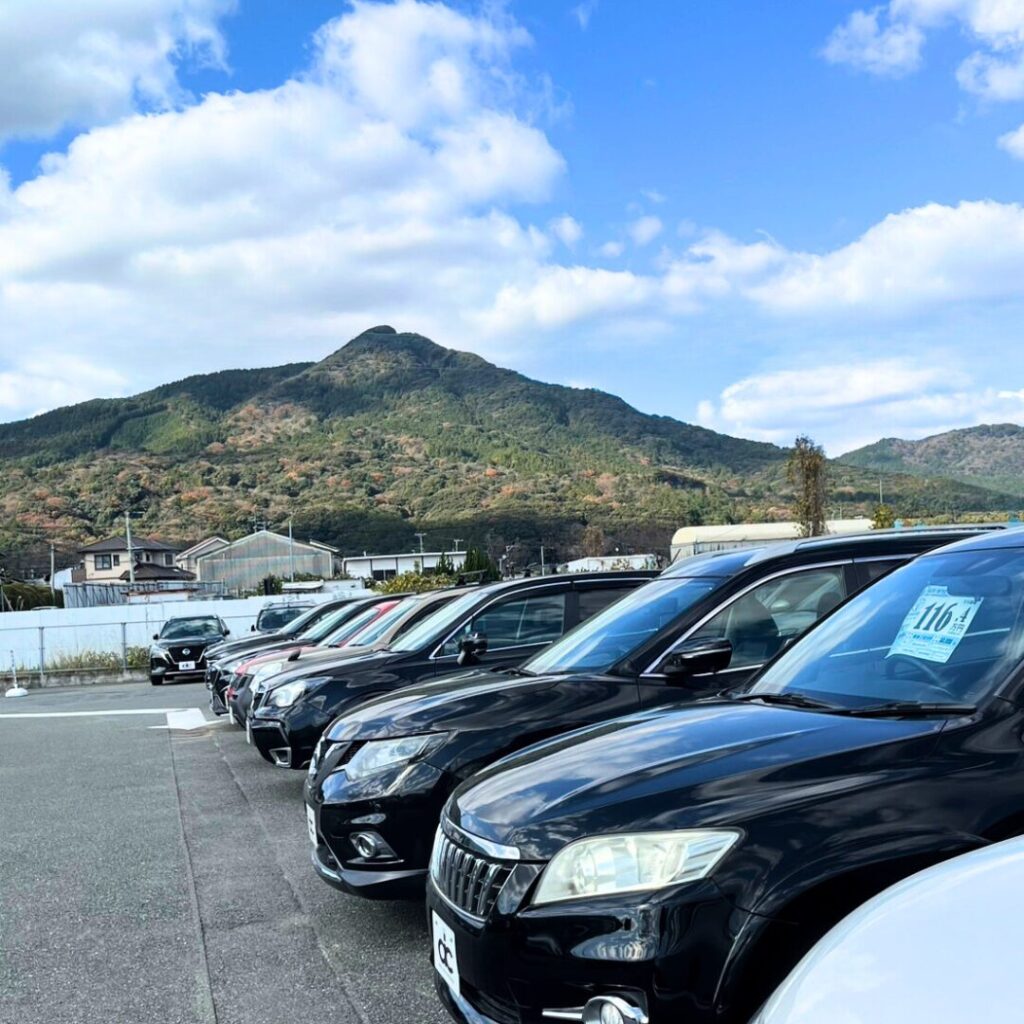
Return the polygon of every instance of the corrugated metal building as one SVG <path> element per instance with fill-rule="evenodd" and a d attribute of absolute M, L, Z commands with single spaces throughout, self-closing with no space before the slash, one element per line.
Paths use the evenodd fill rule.
<path fill-rule="evenodd" d="M 204 583 L 221 582 L 228 592 L 241 593 L 258 589 L 265 578 L 271 575 L 286 581 L 294 575 L 310 575 L 323 579 L 333 578 L 335 574 L 335 551 L 325 545 L 306 543 L 266 530 L 262 530 L 237 540 L 223 548 L 200 556 L 196 560 L 197 577 Z"/>

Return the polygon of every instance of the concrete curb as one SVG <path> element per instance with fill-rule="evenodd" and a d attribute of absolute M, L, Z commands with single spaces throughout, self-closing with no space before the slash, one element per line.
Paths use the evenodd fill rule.
<path fill-rule="evenodd" d="M 18 685 L 30 690 L 78 687 L 122 683 L 149 683 L 148 671 L 144 670 L 113 671 L 105 670 L 69 670 L 46 672 L 42 679 L 38 673 L 18 673 Z M 0 674 L 0 692 L 14 684 L 14 676 L 10 673 Z"/>

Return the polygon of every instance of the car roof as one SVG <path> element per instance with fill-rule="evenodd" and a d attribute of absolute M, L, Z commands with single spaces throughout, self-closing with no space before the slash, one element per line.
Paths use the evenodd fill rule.
<path fill-rule="evenodd" d="M 608 570 L 604 571 L 569 573 L 553 573 L 541 576 L 521 577 L 484 584 L 477 587 L 463 588 L 467 591 L 475 589 L 488 594 L 562 583 L 599 582 L 613 582 L 628 579 L 654 579 L 658 574 L 650 570 Z"/>
<path fill-rule="evenodd" d="M 1021 544 L 1024 544 L 1024 532 L 1016 528 L 1008 529 L 1006 524 L 925 526 L 906 529 L 874 530 L 839 536 L 825 536 L 778 542 L 756 547 L 701 554 L 678 560 L 661 575 L 672 577 L 708 576 L 728 577 L 750 566 L 771 561 L 796 561 L 800 555 L 852 558 L 871 558 L 891 553 L 921 554 L 956 543 L 1005 537 L 1016 532 L 1022 532 Z"/>

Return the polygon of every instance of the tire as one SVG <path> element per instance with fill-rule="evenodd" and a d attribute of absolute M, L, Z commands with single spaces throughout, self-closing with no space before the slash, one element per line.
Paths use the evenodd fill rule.
<path fill-rule="evenodd" d="M 155 686 L 159 686 L 163 685 L 163 679 L 158 677 L 151 676 L 150 679 L 151 685 Z"/>

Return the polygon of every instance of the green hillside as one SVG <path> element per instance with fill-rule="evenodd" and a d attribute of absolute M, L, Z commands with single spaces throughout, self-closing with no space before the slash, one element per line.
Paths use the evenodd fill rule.
<path fill-rule="evenodd" d="M 935 435 L 916 441 L 888 438 L 841 456 L 843 462 L 852 466 L 920 476 L 943 476 L 972 485 L 1024 497 L 1024 427 L 1009 422 L 955 430 Z"/>
<path fill-rule="evenodd" d="M 113 531 L 124 508 L 144 510 L 140 532 L 192 541 L 212 532 L 236 536 L 251 528 L 254 517 L 279 527 L 292 515 L 298 536 L 314 536 L 351 552 L 385 548 L 410 549 L 417 529 L 428 533 L 428 544 L 448 544 L 454 536 L 496 547 L 517 541 L 573 555 L 585 525 L 600 526 L 612 546 L 665 549 L 673 528 L 690 523 L 787 516 L 791 495 L 785 481 L 786 449 L 731 437 L 665 417 L 645 415 L 608 393 L 539 383 L 473 355 L 444 348 L 421 336 L 382 327 L 367 331 L 321 362 L 191 377 L 130 398 L 88 402 L 0 428 L 0 550 L 12 551 L 53 537 L 66 547 Z M 943 513 L 951 508 L 996 511 L 1007 508 L 1008 495 L 960 483 L 889 474 L 885 492 L 903 516 Z M 836 462 L 830 497 L 845 515 L 871 511 L 877 492 L 877 472 Z"/>

